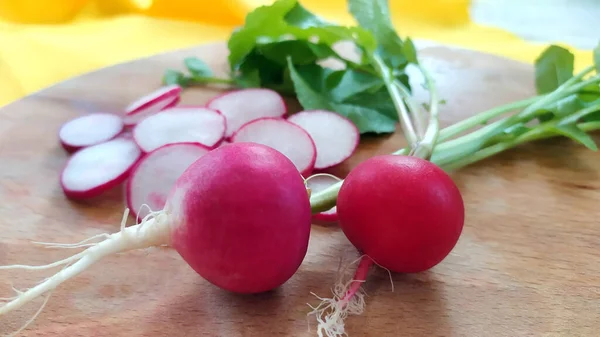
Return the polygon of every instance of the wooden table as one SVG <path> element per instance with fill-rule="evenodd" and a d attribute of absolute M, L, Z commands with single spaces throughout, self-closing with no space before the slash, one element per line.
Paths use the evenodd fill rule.
<path fill-rule="evenodd" d="M 453 173 L 466 203 L 466 227 L 457 247 L 445 261 L 428 272 L 410 275 L 393 275 L 394 293 L 386 271 L 375 270 L 366 282 L 367 304 L 364 315 L 348 317 L 346 328 L 350 336 L 596 336 L 600 330 L 600 223 L 600 179 L 600 156 L 568 140 L 558 139 L 524 146 Z M 161 249 L 131 252 L 108 258 L 54 291 L 45 310 L 22 336 L 315 336 L 315 319 L 306 317 L 310 305 L 319 302 L 310 292 L 329 297 L 341 259 L 346 264 L 357 256 L 338 228 L 313 226 L 308 256 L 297 274 L 277 291 L 253 296 L 237 296 L 215 288 L 194 273 L 173 250 Z M 57 131 L 62 122 L 87 111 L 118 111 L 136 97 L 157 87 L 165 68 L 182 68 L 182 58 L 193 55 L 206 59 L 218 72 L 226 72 L 224 44 L 214 44 L 160 55 L 104 69 L 59 84 L 0 109 L 0 264 L 43 264 L 65 257 L 71 252 L 35 246 L 29 240 L 74 242 L 99 233 L 117 231 L 124 207 L 122 188 L 102 197 L 85 202 L 67 201 L 58 184 L 58 175 L 68 156 L 58 144 Z M 441 114 L 444 126 L 488 108 L 534 94 L 532 67 L 488 55 L 440 46 L 421 44 L 421 56 L 436 78 L 445 101 Z M 342 175 L 370 155 L 388 153 L 405 144 L 400 134 L 387 137 L 365 137 L 358 153 L 336 171 Z M 20 289 L 29 287 L 50 272 L 1 271 L 0 276 L 0 296 L 11 296 L 10 282 Z M 5 335 L 24 323 L 40 306 L 40 299 L 0 319 L 0 334 Z M 219 90 L 193 88 L 184 92 L 181 104 L 202 104 Z M 417 96 L 425 98 L 423 91 L 417 90 Z"/>

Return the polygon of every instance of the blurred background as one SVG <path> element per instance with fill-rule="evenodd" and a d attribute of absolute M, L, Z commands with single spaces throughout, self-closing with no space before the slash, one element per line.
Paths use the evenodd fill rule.
<path fill-rule="evenodd" d="M 255 7 L 273 2 L 265 0 L 29 0 L 0 0 L 0 106 L 65 79 L 117 63 L 204 43 L 227 39 L 232 30 L 243 23 L 245 15 Z M 599 41 L 600 0 L 389 0 L 395 26 L 401 35 L 488 52 L 531 63 L 547 43 L 556 43 L 571 48 L 576 55 L 577 69 L 591 62 L 591 50 Z M 346 0 L 300 0 L 304 6 L 329 20 L 345 23 L 352 22 L 346 11 Z"/>

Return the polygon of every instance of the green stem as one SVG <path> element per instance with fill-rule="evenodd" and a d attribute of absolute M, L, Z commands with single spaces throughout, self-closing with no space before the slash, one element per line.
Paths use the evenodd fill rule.
<path fill-rule="evenodd" d="M 418 141 L 416 133 L 411 120 L 401 92 L 397 85 L 394 84 L 394 80 L 392 76 L 392 73 L 381 58 L 376 55 L 372 55 L 372 61 L 380 76 L 383 80 L 388 91 L 392 99 L 394 105 L 399 115 L 400 123 L 405 137 L 411 148 L 415 147 Z"/>
<path fill-rule="evenodd" d="M 439 106 L 437 90 L 433 79 L 425 68 L 419 65 L 421 71 L 424 76 L 428 90 L 429 90 L 430 96 L 429 122 L 425 134 L 415 150 L 414 155 L 422 158 L 429 159 L 435 147 L 436 147 L 439 134 L 439 122 L 438 118 L 439 112 Z"/>
<path fill-rule="evenodd" d="M 408 89 L 402 82 L 398 80 L 394 80 L 394 85 L 396 85 L 403 97 L 405 102 L 409 108 L 412 119 L 414 122 L 415 129 L 419 139 L 424 136 L 424 129 L 423 114 L 420 113 L 421 109 L 419 105 L 412 97 Z"/>
<path fill-rule="evenodd" d="M 221 84 L 234 85 L 235 81 L 232 79 L 226 78 L 206 77 L 201 77 L 194 76 L 190 77 L 191 82 L 201 84 L 209 84 L 207 83 L 216 84 Z"/>

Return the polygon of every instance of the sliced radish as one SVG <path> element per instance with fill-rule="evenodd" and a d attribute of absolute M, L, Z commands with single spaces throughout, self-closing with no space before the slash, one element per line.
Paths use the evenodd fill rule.
<path fill-rule="evenodd" d="M 133 133 L 134 138 L 137 143 L 144 152 L 150 152 L 164 145 L 175 143 L 184 143 L 188 142 L 197 143 L 212 148 L 217 145 L 222 139 L 226 129 L 226 122 L 224 116 L 214 110 L 202 107 L 192 108 L 181 108 L 177 107 L 164 110 L 145 119 L 135 126 Z"/>
<path fill-rule="evenodd" d="M 304 129 L 309 133 L 316 145 L 317 153 L 315 168 L 319 170 L 331 167 L 341 163 L 352 155 L 357 148 L 360 138 L 360 134 L 358 128 L 348 119 L 336 113 L 323 110 L 313 110 L 300 112 L 293 115 L 288 118 L 289 121 L 298 125 Z"/>
<path fill-rule="evenodd" d="M 224 115 L 227 121 L 227 130 L 224 137 L 230 138 L 242 125 L 254 120 L 265 117 L 281 117 L 285 115 L 287 111 L 286 105 L 283 99 L 277 92 L 267 89 L 240 89 L 242 90 L 233 91 L 220 95 L 208 102 L 207 107 L 211 108 L 220 112 Z"/>
<path fill-rule="evenodd" d="M 123 120 L 117 115 L 106 113 L 92 113 L 71 120 L 65 123 L 59 130 L 59 137 L 61 144 L 66 151 L 73 152 L 81 148 L 98 144 L 114 138 L 122 131 L 124 127 Z"/>
<path fill-rule="evenodd" d="M 136 124 L 148 117 L 163 110 L 174 106 L 178 104 L 180 98 L 181 88 L 177 85 L 172 85 L 163 87 L 151 93 L 140 98 L 133 102 L 125 109 L 126 115 L 124 118 L 125 125 L 131 126 Z"/>
<path fill-rule="evenodd" d="M 175 182 L 184 171 L 195 161 L 202 156 L 210 151 L 208 147 L 193 143 L 178 143 L 163 146 L 145 155 L 132 170 L 130 178 L 128 181 L 126 190 L 128 207 L 133 213 L 141 219 L 149 213 L 149 210 L 157 211 L 163 209 L 168 195 Z M 149 207 L 141 207 L 146 204 Z"/>
<path fill-rule="evenodd" d="M 252 142 L 266 145 L 277 150 L 289 158 L 303 175 L 309 174 L 313 169 L 317 154 L 315 144 L 307 132 L 300 127 L 282 118 L 270 118 L 261 118 L 250 122 L 242 126 L 232 137 L 232 142 Z"/>
<path fill-rule="evenodd" d="M 77 152 L 70 158 L 62 172 L 60 182 L 65 195 L 70 198 L 79 199 L 95 197 L 123 182 L 128 176 L 131 169 L 141 156 L 141 151 L 134 141 L 126 138 L 119 137 L 103 143 L 84 148 Z"/>
<path fill-rule="evenodd" d="M 324 174 L 316 174 L 309 177 L 306 180 L 307 187 L 311 189 L 311 194 L 315 194 L 320 192 L 333 185 L 341 181 L 341 179 L 335 176 L 328 174 Z M 338 218 L 337 213 L 337 209 L 334 205 L 334 207 L 326 211 L 318 213 L 313 215 L 313 219 L 331 223 L 332 222 L 336 222 Z"/>

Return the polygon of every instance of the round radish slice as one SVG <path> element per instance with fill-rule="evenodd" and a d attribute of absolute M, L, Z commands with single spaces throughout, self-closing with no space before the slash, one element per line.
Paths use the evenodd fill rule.
<path fill-rule="evenodd" d="M 106 113 L 94 113 L 78 117 L 69 121 L 62 126 L 59 131 L 59 137 L 61 144 L 66 151 L 73 152 L 81 148 L 101 143 L 114 138 L 123 130 L 124 126 L 122 119 L 117 115 Z"/>
<path fill-rule="evenodd" d="M 60 180 L 63 191 L 67 197 L 77 199 L 89 198 L 97 196 L 123 182 L 128 176 L 130 171 L 141 155 L 141 151 L 133 140 L 119 137 L 103 143 L 84 148 L 74 154 L 68 161 L 62 172 Z"/>
<path fill-rule="evenodd" d="M 175 106 L 179 102 L 181 89 L 178 85 L 169 85 L 161 88 L 133 102 L 125 109 L 126 115 L 123 119 L 125 124 L 129 126 L 134 125 L 146 118 L 165 109 Z"/>
<path fill-rule="evenodd" d="M 185 170 L 195 161 L 211 150 L 207 147 L 193 143 L 177 143 L 163 146 L 145 155 L 132 170 L 130 178 L 128 181 L 126 190 L 128 207 L 138 219 L 142 219 L 151 211 L 162 210 L 164 206 L 169 193 L 176 181 Z M 146 205 L 149 207 L 142 207 Z"/>
<path fill-rule="evenodd" d="M 221 114 L 214 110 L 201 107 L 196 108 L 172 108 L 164 110 L 145 119 L 136 125 L 133 131 L 133 137 L 137 143 L 144 152 L 150 152 L 164 145 L 176 143 L 187 143 L 185 142 L 197 143 L 212 148 L 217 145 L 222 140 L 226 127 L 225 119 Z"/>
<path fill-rule="evenodd" d="M 309 174 L 313 169 L 317 154 L 314 142 L 306 131 L 294 124 L 281 118 L 260 118 L 244 125 L 233 135 L 232 140 L 234 143 L 241 142 L 250 142 L 257 143 L 268 146 L 277 150 L 289 158 L 303 175 Z"/>
<path fill-rule="evenodd" d="M 254 120 L 265 117 L 281 117 L 286 114 L 287 108 L 283 99 L 277 92 L 267 89 L 243 89 L 226 93 L 215 98 L 208 102 L 207 107 L 221 112 L 225 117 L 227 121 L 227 129 L 225 135 L 226 139 L 230 137 L 243 125 Z"/>
<path fill-rule="evenodd" d="M 358 128 L 348 119 L 336 113 L 322 110 L 313 110 L 300 112 L 293 115 L 288 118 L 289 121 L 300 126 L 307 131 L 312 138 L 316 146 L 317 154 L 315 169 L 319 170 L 331 167 L 341 163 L 352 155 L 357 148 L 360 138 L 360 134 Z"/>
<path fill-rule="evenodd" d="M 320 192 L 333 185 L 341 181 L 341 179 L 335 176 L 328 174 L 324 174 L 316 174 L 307 178 L 306 181 L 307 187 L 311 189 L 311 194 L 315 194 Z M 326 211 L 318 213 L 313 215 L 313 220 L 319 220 L 325 222 L 336 222 L 338 219 L 337 213 L 337 209 L 334 205 L 334 207 Z"/>

